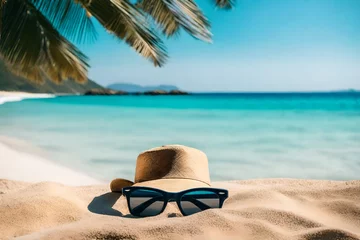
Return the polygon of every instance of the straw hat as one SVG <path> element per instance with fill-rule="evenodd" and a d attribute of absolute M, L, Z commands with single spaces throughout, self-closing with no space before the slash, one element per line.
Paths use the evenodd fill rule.
<path fill-rule="evenodd" d="M 171 192 L 177 192 L 191 188 L 204 187 L 210 187 L 210 180 L 208 164 L 208 160 L 205 153 L 197 149 L 180 145 L 169 145 L 155 148 L 145 151 L 138 156 L 136 165 L 135 178 L 134 182 L 124 179 L 118 178 L 113 180 L 110 185 L 111 191 L 116 192 L 121 191 L 123 187 L 130 186 L 143 186 L 156 188 Z"/>

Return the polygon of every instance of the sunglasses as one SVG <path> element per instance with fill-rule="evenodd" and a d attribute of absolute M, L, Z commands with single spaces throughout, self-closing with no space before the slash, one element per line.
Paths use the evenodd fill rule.
<path fill-rule="evenodd" d="M 145 187 L 126 187 L 122 189 L 122 194 L 126 197 L 129 210 L 132 215 L 140 217 L 145 217 L 154 216 L 162 213 L 166 207 L 168 202 L 176 202 L 182 214 L 185 216 L 200 212 L 208 209 L 217 208 L 221 208 L 225 200 L 228 196 L 228 191 L 224 189 L 208 188 L 198 188 L 190 189 L 176 193 L 168 192 L 153 188 Z"/>

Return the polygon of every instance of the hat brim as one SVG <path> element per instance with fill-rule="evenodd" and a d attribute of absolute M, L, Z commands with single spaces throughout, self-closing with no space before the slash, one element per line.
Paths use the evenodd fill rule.
<path fill-rule="evenodd" d="M 133 186 L 138 186 L 149 187 L 163 190 L 169 192 L 178 192 L 189 189 L 193 188 L 197 188 L 210 187 L 209 185 L 203 182 L 195 180 L 187 179 L 160 179 L 156 180 L 146 181 L 134 184 Z"/>
<path fill-rule="evenodd" d="M 122 188 L 126 187 L 131 186 L 134 184 L 133 182 L 126 179 L 118 178 L 117 178 L 113 180 L 112 181 L 110 184 L 110 188 L 112 192 L 122 192 Z"/>
<path fill-rule="evenodd" d="M 199 181 L 190 179 L 160 179 L 148 181 L 140 182 L 141 183 L 131 184 L 129 186 L 130 181 L 123 179 L 116 179 L 111 182 L 111 190 L 114 192 L 122 191 L 120 190 L 124 187 L 130 186 L 145 187 L 147 187 L 154 188 L 169 192 L 178 192 L 193 188 L 202 188 L 211 187 L 211 186 L 204 182 Z"/>

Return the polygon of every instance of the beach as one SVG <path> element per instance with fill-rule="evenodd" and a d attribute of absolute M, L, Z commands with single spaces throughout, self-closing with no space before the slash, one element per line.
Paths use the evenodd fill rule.
<path fill-rule="evenodd" d="M 360 240 L 360 0 L 219 0 L 211 1 L 189 0 L 104 0 L 0 0 L 0 240 L 314 240 Z"/>
<path fill-rule="evenodd" d="M 280 179 L 254 180 L 226 182 L 215 182 L 214 186 L 229 189 L 230 197 L 224 204 L 223 209 L 209 210 L 186 217 L 181 216 L 176 206 L 169 204 L 161 215 L 149 218 L 133 218 L 128 212 L 125 199 L 117 193 L 110 193 L 108 184 L 77 187 L 72 187 L 52 182 L 43 182 L 32 184 L 24 182 L 5 180 L 0 180 L 0 240 L 15 237 L 23 239 L 155 239 L 279 239 L 306 239 L 310 240 L 321 239 L 360 239 L 360 181 L 323 181 Z"/>
<path fill-rule="evenodd" d="M 0 136 L 0 174 L 1 178 L 32 182 L 48 181 L 52 181 L 64 184 L 77 185 L 99 184 L 101 182 L 71 169 L 61 166 L 52 162 L 45 158 L 46 154 L 42 150 L 16 139 L 12 139 L 4 136 Z"/>
<path fill-rule="evenodd" d="M 169 109 L 170 99 L 122 97 L 109 98 L 93 97 L 71 97 L 40 99 L 29 99 L 14 103 L 8 102 L 0 106 L 0 239 L 137 239 L 246 239 L 360 239 L 360 181 L 357 176 L 359 144 L 358 109 L 352 97 L 324 98 L 301 98 L 295 101 L 291 98 L 261 99 L 265 110 L 252 109 L 258 98 L 218 96 L 213 97 L 191 96 L 171 99 L 174 109 Z M 209 210 L 189 216 L 183 217 L 177 207 L 170 203 L 161 215 L 149 218 L 136 218 L 130 215 L 124 197 L 110 191 L 109 182 L 115 177 L 133 179 L 137 154 L 148 148 L 174 142 L 197 147 L 208 154 L 212 186 L 229 189 L 229 196 L 222 209 Z M 233 105 L 226 105 L 226 109 L 220 108 L 230 100 Z M 305 125 L 309 119 L 313 119 L 310 126 Z M 175 105 L 180 99 L 183 105 Z M 135 124 L 138 128 L 129 128 Z M 211 100 L 212 106 L 206 105 Z"/>
<path fill-rule="evenodd" d="M 244 239 L 306 239 L 310 240 L 325 239 L 360 239 L 360 180 L 347 181 L 285 179 L 263 179 L 213 182 L 211 186 L 228 189 L 230 195 L 222 209 L 209 210 L 183 218 L 176 205 L 170 203 L 161 215 L 149 218 L 136 218 L 130 215 L 126 203 L 126 199 L 118 193 L 110 192 L 109 183 L 94 179 L 84 174 L 59 165 L 46 159 L 46 154 L 25 142 L 1 136 L 0 144 L 0 239 L 129 239 L 133 240 L 152 239 L 223 239 L 227 240 Z"/>

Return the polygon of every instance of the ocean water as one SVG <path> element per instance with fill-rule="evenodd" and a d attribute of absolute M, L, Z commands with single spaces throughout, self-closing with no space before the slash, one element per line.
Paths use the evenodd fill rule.
<path fill-rule="evenodd" d="M 72 96 L 43 99 L 29 99 L 18 102 L 11 102 L 0 105 L 0 134 L 25 140 L 44 150 L 50 160 L 105 181 L 118 177 L 133 179 L 137 155 L 146 149 L 167 144 L 184 144 L 203 150 L 209 158 L 210 174 L 213 181 L 241 179 L 266 178 L 302 178 L 344 180 L 360 178 L 360 93 L 297 94 L 288 93 L 286 94 L 199 94 L 187 96 Z"/>

